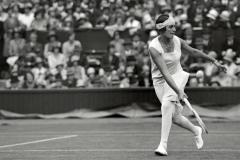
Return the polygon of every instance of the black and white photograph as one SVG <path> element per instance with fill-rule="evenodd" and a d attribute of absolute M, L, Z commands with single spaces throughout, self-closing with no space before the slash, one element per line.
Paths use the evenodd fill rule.
<path fill-rule="evenodd" d="M 0 160 L 240 160 L 240 0 L 0 0 Z"/>

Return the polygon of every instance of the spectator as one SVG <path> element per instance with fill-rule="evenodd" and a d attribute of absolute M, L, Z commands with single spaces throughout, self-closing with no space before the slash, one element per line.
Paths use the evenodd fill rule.
<path fill-rule="evenodd" d="M 54 46 L 61 47 L 61 43 L 62 42 L 58 41 L 58 37 L 56 33 L 57 32 L 52 31 L 50 32 L 49 32 L 48 36 L 48 40 L 46 44 L 44 46 L 44 57 L 47 58 L 50 52 L 53 52 L 53 48 L 56 47 Z"/>
<path fill-rule="evenodd" d="M 141 70 L 142 70 L 138 78 L 139 80 L 139 86 L 144 87 L 150 87 L 151 83 L 150 77 L 151 77 L 150 71 L 150 67 L 147 65 L 143 65 Z"/>
<path fill-rule="evenodd" d="M 46 83 L 47 81 L 46 86 L 47 89 L 51 89 L 56 88 L 54 89 L 58 88 L 62 88 L 62 82 L 61 81 L 57 81 L 57 80 L 54 74 L 50 73 L 49 73 L 46 78 Z"/>
<path fill-rule="evenodd" d="M 118 52 L 117 54 L 116 49 L 114 45 L 109 45 L 108 48 L 108 53 L 107 53 L 105 58 L 104 56 L 104 60 L 103 64 L 105 64 L 108 71 L 117 70 L 118 70 L 119 66 L 120 59 L 118 55 L 117 56 Z"/>
<path fill-rule="evenodd" d="M 4 11 L 2 5 L 0 5 L 0 22 L 5 22 L 8 18 L 8 14 L 5 12 Z"/>
<path fill-rule="evenodd" d="M 78 48 L 80 51 L 81 53 L 82 49 L 82 45 L 80 41 L 75 39 L 75 35 L 76 37 L 75 33 L 71 33 L 69 36 L 68 41 L 64 42 L 63 45 L 62 49 L 63 53 L 63 54 L 67 59 L 73 55 L 75 49 Z"/>
<path fill-rule="evenodd" d="M 10 80 L 9 78 L 6 82 L 6 87 L 7 89 L 16 90 L 21 88 L 21 82 L 19 78 L 18 72 L 16 71 L 12 71 L 11 73 Z"/>
<path fill-rule="evenodd" d="M 37 86 L 37 88 L 45 88 L 46 86 L 46 76 L 48 71 L 47 68 L 44 67 L 42 58 L 41 57 L 37 57 L 36 60 L 36 64 L 34 68 L 33 67 L 32 72 L 35 78 L 35 82 Z"/>
<path fill-rule="evenodd" d="M 132 40 L 133 49 L 136 50 L 136 54 L 141 54 L 143 51 L 144 47 L 146 44 L 141 40 L 141 36 L 140 35 L 136 33 L 136 34 L 133 35 Z"/>
<path fill-rule="evenodd" d="M 116 31 L 113 36 L 113 38 L 110 43 L 110 45 L 116 46 L 115 47 L 116 51 L 115 49 L 117 55 L 121 57 L 125 57 L 123 56 L 124 52 L 124 49 L 125 51 L 124 46 L 124 38 L 123 40 L 120 36 L 120 33 L 117 31 Z"/>
<path fill-rule="evenodd" d="M 53 52 L 50 52 L 49 56 L 47 57 L 48 63 L 49 68 L 51 73 L 55 74 L 56 72 L 56 68 L 59 64 L 63 64 L 64 67 L 66 67 L 67 62 L 65 57 L 60 51 L 60 47 L 58 46 L 54 46 L 53 48 Z"/>
<path fill-rule="evenodd" d="M 117 71 L 116 70 L 112 70 L 109 76 L 108 77 L 108 82 L 110 87 L 120 87 L 120 81 L 121 83 L 120 78 L 120 77 Z"/>
<path fill-rule="evenodd" d="M 70 69 L 67 71 L 67 79 L 63 81 L 63 85 L 68 88 L 76 88 L 77 86 L 77 80 L 75 76 L 74 75 L 74 71 Z"/>
<path fill-rule="evenodd" d="M 20 56 L 24 55 L 25 50 L 24 49 L 26 42 L 24 38 L 22 38 L 22 33 L 21 31 L 16 29 L 17 30 L 14 30 L 13 34 L 13 38 L 14 39 L 10 40 L 9 47 L 9 56 Z"/>
<path fill-rule="evenodd" d="M 52 6 L 50 9 L 49 7 L 48 14 L 48 19 L 47 26 L 48 30 L 61 30 L 62 26 L 62 22 L 60 20 L 61 17 L 58 15 L 57 16 L 56 10 L 56 8 L 55 10 Z"/>
<path fill-rule="evenodd" d="M 57 81 L 60 82 L 61 82 L 61 85 L 67 78 L 67 71 L 64 65 L 64 64 L 59 63 L 56 67 L 56 71 L 55 76 Z"/>
<path fill-rule="evenodd" d="M 43 55 L 43 48 L 42 43 L 41 45 L 38 41 L 38 37 L 37 33 L 33 31 L 34 32 L 31 32 L 29 36 L 29 40 L 26 44 L 24 48 L 25 56 L 26 56 L 31 53 L 31 54 L 35 54 L 37 56 L 42 57 Z"/>
<path fill-rule="evenodd" d="M 128 18 L 126 20 L 125 24 L 125 28 L 129 30 L 129 34 L 132 35 L 137 32 L 137 31 L 141 29 L 141 25 L 140 21 L 137 20 L 134 14 L 134 10 L 132 9 L 130 9 Z"/>
<path fill-rule="evenodd" d="M 240 67 L 239 65 L 237 69 L 236 67 L 235 74 L 235 76 L 233 80 L 233 86 L 238 87 L 240 86 Z"/>
<path fill-rule="evenodd" d="M 47 31 L 47 20 L 44 16 L 45 14 L 43 10 L 40 10 L 35 12 L 34 17 L 35 17 L 31 24 L 30 28 L 31 30 L 42 31 Z"/>
<path fill-rule="evenodd" d="M 92 24 L 91 23 L 85 13 L 84 15 L 83 12 L 78 18 L 77 22 L 76 23 L 76 27 L 74 28 L 79 29 L 89 29 L 93 28 Z"/>
<path fill-rule="evenodd" d="M 212 85 L 213 82 L 215 82 L 219 84 L 220 84 L 221 87 L 229 87 L 233 86 L 233 77 L 232 77 L 228 75 L 224 72 L 217 72 L 217 74 L 213 77 L 212 78 L 210 84 Z"/>
<path fill-rule="evenodd" d="M 69 71 L 71 70 L 73 73 L 74 78 L 77 80 L 77 87 L 85 87 L 86 85 L 87 77 L 85 69 L 83 66 L 79 65 L 80 61 L 80 57 L 76 55 L 72 56 L 71 59 L 70 64 Z"/>
<path fill-rule="evenodd" d="M 24 76 L 24 80 L 22 86 L 23 89 L 33 89 L 37 88 L 37 85 L 36 85 L 34 76 L 32 72 L 26 72 Z"/>
<path fill-rule="evenodd" d="M 234 62 L 233 60 L 236 54 L 232 49 L 227 49 L 229 50 L 223 51 L 223 63 L 227 69 L 227 75 L 232 76 L 234 76 L 235 71 L 237 67 L 237 66 Z"/>
<path fill-rule="evenodd" d="M 23 14 L 19 14 L 18 17 L 19 21 L 23 24 L 26 29 L 26 30 L 30 30 L 31 29 L 31 25 L 34 19 L 34 13 L 32 11 L 32 7 L 33 7 L 31 3 L 26 3 L 24 6 L 24 12 Z"/>

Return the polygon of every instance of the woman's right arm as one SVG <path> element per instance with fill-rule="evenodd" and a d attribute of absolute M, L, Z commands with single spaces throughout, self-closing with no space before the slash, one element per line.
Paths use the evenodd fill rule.
<path fill-rule="evenodd" d="M 177 86 L 175 82 L 169 72 L 167 68 L 167 66 L 162 56 L 162 53 L 160 53 L 155 49 L 151 47 L 150 46 L 149 52 L 152 58 L 152 59 L 157 66 L 160 71 L 162 74 L 167 83 L 176 93 L 179 97 L 180 101 L 181 100 L 185 97 L 187 96 L 185 94 L 182 89 L 181 91 Z"/>

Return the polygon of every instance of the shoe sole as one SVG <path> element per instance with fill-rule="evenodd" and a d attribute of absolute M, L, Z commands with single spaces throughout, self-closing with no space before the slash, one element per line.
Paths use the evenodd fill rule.
<path fill-rule="evenodd" d="M 164 154 L 160 152 L 155 151 L 155 155 L 162 156 L 167 156 L 167 154 Z"/>

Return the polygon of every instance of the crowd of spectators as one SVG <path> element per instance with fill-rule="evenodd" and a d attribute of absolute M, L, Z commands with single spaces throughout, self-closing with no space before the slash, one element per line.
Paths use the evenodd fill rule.
<path fill-rule="evenodd" d="M 4 25 L 4 45 L 3 54 L 9 67 L 8 71 L 0 74 L 2 78 L 7 79 L 5 87 L 11 89 L 17 89 L 24 88 L 28 89 L 37 88 L 68 88 L 119 87 L 123 88 L 130 87 L 148 87 L 152 85 L 151 76 L 151 69 L 148 51 L 148 42 L 158 35 L 154 28 L 154 22 L 156 17 L 161 14 L 169 14 L 173 15 L 176 21 L 176 34 L 183 39 L 190 45 L 203 51 L 213 57 L 218 59 L 228 68 L 227 73 L 219 73 L 216 69 L 213 64 L 206 62 L 200 58 L 194 59 L 187 55 L 183 54 L 181 63 L 184 69 L 190 72 L 195 72 L 200 70 L 204 73 L 202 78 L 191 78 L 188 85 L 192 87 L 211 86 L 240 86 L 240 2 L 237 0 L 1 0 L 0 5 L 0 20 Z M 82 42 L 76 39 L 74 31 L 81 29 L 90 29 L 92 28 L 100 28 L 105 29 L 112 38 L 106 51 L 108 53 L 103 55 L 101 59 L 91 59 L 82 55 L 83 51 Z M 39 43 L 37 31 L 44 31 L 48 32 L 48 40 L 46 44 Z M 56 31 L 66 31 L 70 33 L 67 41 L 60 43 Z M 123 31 L 128 31 L 129 36 L 124 38 L 119 35 Z M 147 40 L 143 40 L 141 36 L 143 32 L 148 35 Z"/>

